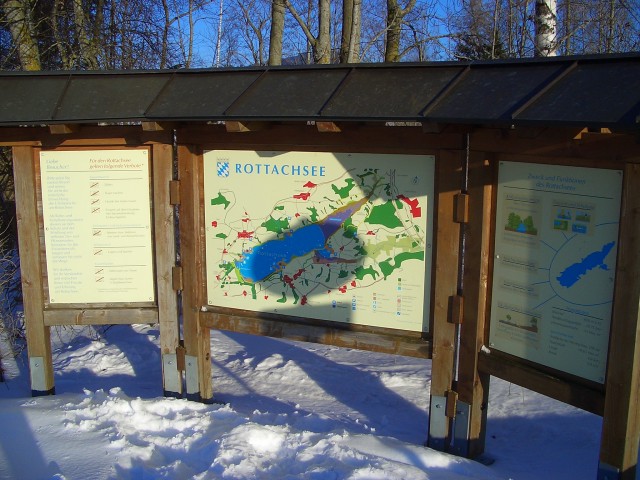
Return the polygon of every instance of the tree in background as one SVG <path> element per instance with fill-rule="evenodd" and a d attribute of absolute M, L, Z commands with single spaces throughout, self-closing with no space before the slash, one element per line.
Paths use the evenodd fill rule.
<path fill-rule="evenodd" d="M 231 66 L 294 63 L 366 62 L 514 58 L 557 54 L 613 53 L 640 50 L 640 0 L 370 0 L 365 4 L 358 0 L 0 0 L 0 68 L 29 70 L 46 69 L 120 69 Z"/>
<path fill-rule="evenodd" d="M 536 0 L 535 7 L 535 56 L 555 56 L 557 51 L 557 11 L 556 0 Z"/>

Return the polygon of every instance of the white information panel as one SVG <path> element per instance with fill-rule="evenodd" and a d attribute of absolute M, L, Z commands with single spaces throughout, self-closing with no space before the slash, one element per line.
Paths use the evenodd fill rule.
<path fill-rule="evenodd" d="M 208 304 L 213 305 L 415 331 L 428 331 L 432 247 L 434 157 L 421 155 L 344 154 L 316 152 L 207 151 L 204 155 L 204 175 Z"/>
<path fill-rule="evenodd" d="M 622 181 L 622 171 L 526 163 L 500 162 L 496 222 L 495 253 L 489 346 L 521 358 L 600 383 L 604 383 L 606 366 L 616 264 Z"/>
<path fill-rule="evenodd" d="M 155 301 L 153 268 L 149 172 L 149 151 L 145 149 L 126 149 L 128 150 L 41 151 L 40 158 L 43 214 L 50 304 L 71 303 L 146 302 Z"/>

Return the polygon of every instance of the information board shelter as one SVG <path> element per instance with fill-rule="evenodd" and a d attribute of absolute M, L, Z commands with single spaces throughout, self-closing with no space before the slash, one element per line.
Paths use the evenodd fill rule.
<path fill-rule="evenodd" d="M 470 457 L 483 453 L 490 375 L 494 375 L 603 416 L 599 478 L 634 478 L 640 431 L 638 407 L 638 299 L 637 232 L 640 93 L 640 55 L 627 55 L 485 62 L 294 67 L 104 73 L 92 72 L 7 73 L 0 76 L 0 143 L 13 147 L 32 385 L 37 393 L 53 390 L 48 327 L 61 324 L 160 322 L 165 391 L 204 401 L 213 399 L 209 331 L 215 328 L 433 358 L 428 446 Z M 175 256 L 174 211 L 179 213 L 179 258 Z M 181 296 L 182 336 L 178 328 L 177 293 Z M 75 213 L 68 224 L 65 209 Z"/>

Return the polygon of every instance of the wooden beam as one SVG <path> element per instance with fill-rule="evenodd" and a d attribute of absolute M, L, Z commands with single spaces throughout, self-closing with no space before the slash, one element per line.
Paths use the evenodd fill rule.
<path fill-rule="evenodd" d="M 203 202 L 201 198 L 203 190 L 202 154 L 187 146 L 179 146 L 178 151 L 180 189 L 181 204 L 179 208 L 180 218 L 180 242 L 184 288 L 182 293 L 183 311 L 183 326 L 184 346 L 186 350 L 185 368 L 187 395 L 189 399 L 207 402 L 213 400 L 213 392 L 211 378 L 210 339 L 210 329 L 201 324 L 201 307 L 207 304 L 204 300 L 205 270 L 204 233 L 203 229 L 204 221 Z"/>
<path fill-rule="evenodd" d="M 553 398 L 559 401 L 598 415 L 603 415 L 605 398 L 604 392 L 576 382 L 572 382 L 542 371 L 538 366 L 534 367 L 528 365 L 517 358 L 503 353 L 491 350 L 484 350 L 478 354 L 478 368 L 482 372 L 502 379 Z"/>
<path fill-rule="evenodd" d="M 320 121 L 316 121 L 316 127 L 319 133 L 340 133 L 343 131 L 342 130 L 336 123 L 332 122 Z"/>
<path fill-rule="evenodd" d="M 13 147 L 13 161 L 18 237 L 21 265 L 22 290 L 28 355 L 30 360 L 31 388 L 34 396 L 50 394 L 55 393 L 49 327 L 45 325 L 43 312 L 44 302 L 42 259 L 40 244 L 36 186 L 36 173 L 37 163 L 35 157 L 37 150 L 30 147 Z"/>
<path fill-rule="evenodd" d="M 57 308 L 44 311 L 44 325 L 49 326 L 76 325 L 100 325 L 121 324 L 125 325 L 136 324 L 152 324 L 158 322 L 158 309 L 154 308 L 101 309 L 84 308 L 80 309 L 71 308 L 69 309 Z M 162 325 L 161 327 L 161 337 L 162 335 Z"/>
<path fill-rule="evenodd" d="M 628 163 L 624 172 L 622 204 L 622 221 L 620 225 L 617 265 L 609 351 L 603 424 L 600 455 L 600 465 L 611 467 L 618 470 L 619 476 L 614 478 L 628 480 L 635 480 L 636 476 L 638 449 L 640 442 L 640 256 L 640 195 L 637 190 L 640 183 L 640 165 Z"/>
<path fill-rule="evenodd" d="M 173 181 L 173 145 L 157 144 L 152 147 L 153 174 L 154 236 L 158 313 L 160 328 L 160 340 L 161 354 L 164 360 L 175 354 L 180 340 L 177 292 L 173 289 L 173 270 L 176 260 L 175 214 L 171 196 Z M 178 378 L 177 361 L 169 360 L 163 361 L 163 385 L 165 393 L 174 396 L 180 396 L 182 392 L 182 379 Z M 168 372 L 169 367 L 174 370 Z"/>
<path fill-rule="evenodd" d="M 228 133 L 238 133 L 253 132 L 262 130 L 266 128 L 267 123 L 265 122 L 249 121 L 251 122 L 231 121 L 225 121 L 225 128 Z"/>
<path fill-rule="evenodd" d="M 453 316 L 451 299 L 458 295 L 458 275 L 460 232 L 460 224 L 455 222 L 455 199 L 460 190 L 461 182 L 460 169 L 463 151 L 441 151 L 437 157 L 437 206 L 436 223 L 433 228 L 436 233 L 435 244 L 435 277 L 433 317 L 433 342 L 431 396 L 431 405 L 438 407 L 431 410 L 429 425 L 428 446 L 442 451 L 446 449 L 450 432 L 450 423 L 445 414 L 445 401 L 447 392 L 451 390 L 454 378 L 454 361 L 456 338 L 456 325 L 450 321 Z"/>
<path fill-rule="evenodd" d="M 49 130 L 52 135 L 66 135 L 70 134 L 75 133 L 80 129 L 80 126 L 76 124 L 49 124 Z"/>
<path fill-rule="evenodd" d="M 140 123 L 143 131 L 152 132 L 161 132 L 170 131 L 177 127 L 175 122 L 153 122 L 149 121 L 145 122 L 144 121 Z"/>
<path fill-rule="evenodd" d="M 343 328 L 311 323 L 304 323 L 278 318 L 262 318 L 253 312 L 221 313 L 207 311 L 201 314 L 201 322 L 204 327 L 243 333 L 288 339 L 292 340 L 317 343 L 384 353 L 423 358 L 430 358 L 431 351 L 429 342 L 419 336 L 397 333 L 393 334 L 373 327 L 363 328 L 353 325 L 348 325 Z"/>
<path fill-rule="evenodd" d="M 486 318 L 489 304 L 489 273 L 492 247 L 491 239 L 493 212 L 492 208 L 493 180 L 493 166 L 480 154 L 471 154 L 469 167 L 468 198 L 468 222 L 465 227 L 466 245 L 464 268 L 463 294 L 464 298 L 463 322 L 461 327 L 457 389 L 459 400 L 469 406 L 467 444 L 459 446 L 466 457 L 474 458 L 483 453 L 485 445 L 489 383 L 489 375 L 480 372 L 478 368 L 478 354 L 484 344 Z"/>

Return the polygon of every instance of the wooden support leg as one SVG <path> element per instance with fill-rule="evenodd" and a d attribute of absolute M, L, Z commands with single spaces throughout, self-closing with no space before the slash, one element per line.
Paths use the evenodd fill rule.
<path fill-rule="evenodd" d="M 623 220 L 620 225 L 617 270 L 608 362 L 605 403 L 598 480 L 635 480 L 640 436 L 640 256 L 640 198 L 636 187 L 640 184 L 640 165 L 628 164 L 624 173 L 622 208 Z"/>
<path fill-rule="evenodd" d="M 36 171 L 35 150 L 30 147 L 13 147 L 13 155 L 14 177 L 18 234 L 25 322 L 31 381 L 32 396 L 55 394 L 49 327 L 45 326 L 43 309 L 44 305 L 42 262 L 38 225 L 36 185 Z"/>
<path fill-rule="evenodd" d="M 180 239 L 183 274 L 183 323 L 184 345 L 186 350 L 185 367 L 187 398 L 196 401 L 210 402 L 213 398 L 211 375 L 210 344 L 210 330 L 202 325 L 200 309 L 203 304 L 204 266 L 204 240 L 200 228 L 203 216 L 201 196 L 203 188 L 202 173 L 199 163 L 201 156 L 196 155 L 189 147 L 181 146 L 178 153 L 180 182 Z"/>
<path fill-rule="evenodd" d="M 456 416 L 456 430 L 452 453 L 472 458 L 484 453 L 489 382 L 489 375 L 478 373 L 478 355 L 484 343 L 485 319 L 487 313 L 489 268 L 491 251 L 492 193 L 492 171 L 488 162 L 484 161 L 480 155 L 476 154 L 470 159 L 468 188 L 469 206 L 469 221 L 466 225 L 466 243 L 464 277 L 464 305 L 460 341 L 459 362 L 457 391 L 459 395 L 458 401 L 460 417 Z"/>
<path fill-rule="evenodd" d="M 171 145 L 157 144 L 153 146 L 152 157 L 153 161 L 154 225 L 156 261 L 156 274 L 158 311 L 160 330 L 160 344 L 162 360 L 163 390 L 165 396 L 181 397 L 182 393 L 182 376 L 178 366 L 177 350 L 179 346 L 179 323 L 176 291 L 173 288 L 173 271 L 176 255 L 176 249 L 174 219 L 174 207 L 171 203 L 170 186 L 173 179 L 173 153 Z"/>
<path fill-rule="evenodd" d="M 446 451 L 450 432 L 450 419 L 447 415 L 447 392 L 451 390 L 453 381 L 456 334 L 456 327 L 451 321 L 453 299 L 457 295 L 460 225 L 454 221 L 454 199 L 460 188 L 460 153 L 450 152 L 442 152 L 438 159 L 437 176 L 438 206 L 436 232 L 436 250 L 435 269 L 436 273 L 433 333 L 432 373 L 428 439 L 427 446 L 440 451 Z"/>

